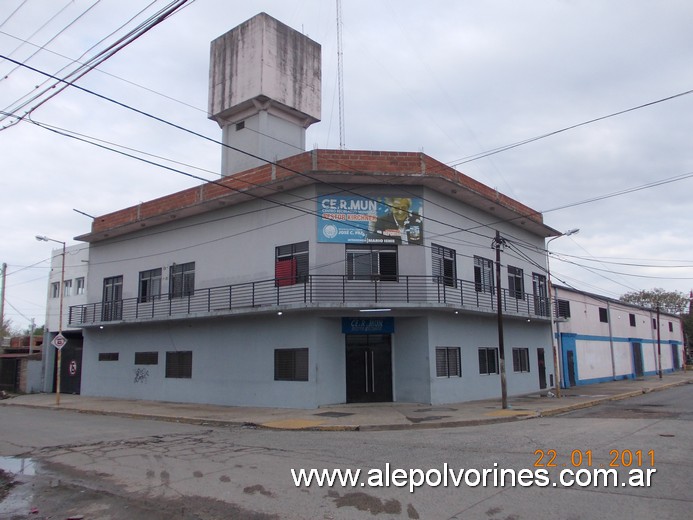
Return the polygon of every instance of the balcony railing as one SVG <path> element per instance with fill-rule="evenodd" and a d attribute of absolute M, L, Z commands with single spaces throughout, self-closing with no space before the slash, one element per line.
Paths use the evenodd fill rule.
<path fill-rule="evenodd" d="M 175 298 L 164 295 L 144 301 L 134 298 L 72 306 L 69 312 L 69 324 L 76 326 L 118 321 L 124 322 L 184 318 L 191 315 L 215 315 L 243 309 L 250 310 L 276 306 L 315 306 L 326 304 L 346 306 L 364 306 L 373 305 L 393 307 L 432 306 L 438 305 L 472 311 L 495 313 L 497 308 L 495 291 L 472 282 L 433 276 L 398 276 L 394 279 L 382 280 L 377 278 L 351 279 L 345 276 L 309 275 L 300 281 L 272 279 L 196 290 L 190 295 Z M 547 297 L 539 297 L 525 293 L 520 296 L 502 289 L 502 304 L 504 313 L 528 317 L 549 318 L 549 301 Z"/>

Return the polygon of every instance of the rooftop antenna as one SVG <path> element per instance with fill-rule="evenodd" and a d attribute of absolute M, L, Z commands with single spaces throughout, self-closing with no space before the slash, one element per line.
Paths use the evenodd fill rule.
<path fill-rule="evenodd" d="M 345 149 L 345 136 L 344 113 L 344 100 L 343 77 L 343 63 L 342 40 L 342 15 L 341 0 L 336 0 L 337 22 L 337 47 L 338 69 L 338 92 L 339 114 L 339 147 L 341 150 Z"/>

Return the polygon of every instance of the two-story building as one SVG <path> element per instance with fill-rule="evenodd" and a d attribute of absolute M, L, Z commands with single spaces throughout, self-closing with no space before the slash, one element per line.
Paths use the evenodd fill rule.
<path fill-rule="evenodd" d="M 55 348 L 51 343 L 60 330 L 67 341 L 61 352 L 60 376 L 61 392 L 79 395 L 81 386 L 82 360 L 82 332 L 79 327 L 69 323 L 68 316 L 70 306 L 81 305 L 87 303 L 87 286 L 89 259 L 89 244 L 78 244 L 65 247 L 65 257 L 63 258 L 62 248 L 54 249 L 51 255 L 51 264 L 48 282 L 48 292 L 46 306 L 46 317 L 44 333 L 44 350 L 41 382 L 39 387 L 46 392 L 54 392 L 56 388 L 57 357 Z M 61 317 L 61 301 L 63 309 Z"/>
<path fill-rule="evenodd" d="M 404 401 L 438 404 L 501 396 L 497 289 L 501 297 L 508 394 L 524 394 L 553 386 L 555 379 L 546 277 L 545 239 L 558 233 L 543 223 L 541 214 L 420 152 L 305 150 L 305 129 L 320 118 L 320 45 L 263 13 L 212 42 L 209 115 L 222 129 L 222 178 L 202 185 L 98 217 L 90 232 L 76 238 L 89 244 L 88 304 L 70 307 L 70 325 L 83 328 L 84 344 L 81 392 L 86 395 L 237 405 L 308 407 L 347 402 Z M 493 244 L 497 230 L 509 246 L 497 264 Z"/>

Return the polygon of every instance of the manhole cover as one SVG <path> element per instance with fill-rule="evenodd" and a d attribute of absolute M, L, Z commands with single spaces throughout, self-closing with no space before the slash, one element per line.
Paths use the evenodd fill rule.
<path fill-rule="evenodd" d="M 320 413 L 317 413 L 313 415 L 317 416 L 333 418 L 347 417 L 348 416 L 354 415 L 353 413 L 335 412 L 324 412 Z"/>

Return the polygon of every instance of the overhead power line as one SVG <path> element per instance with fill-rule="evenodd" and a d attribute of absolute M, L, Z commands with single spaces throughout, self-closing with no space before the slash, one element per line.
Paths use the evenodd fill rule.
<path fill-rule="evenodd" d="M 8 56 L 2 56 L 6 60 L 39 73 L 46 77 L 55 81 L 53 84 L 23 103 L 19 107 L 9 108 L 5 111 L 14 113 L 27 106 L 34 101 L 38 102 L 25 112 L 20 119 L 29 115 L 43 104 L 59 94 L 69 86 L 76 86 L 74 82 L 78 80 L 109 59 L 121 50 L 153 28 L 183 8 L 190 0 L 175 0 L 124 36 L 89 60 L 87 64 L 79 67 L 62 78 L 38 70 L 24 63 L 13 59 Z M 3 116 L 0 121 L 4 120 Z M 46 97 L 42 97 L 49 93 Z"/>
<path fill-rule="evenodd" d="M 592 119 L 537 136 L 514 143 L 452 161 L 445 163 L 454 167 L 515 148 L 580 127 L 637 110 L 668 101 L 693 93 L 693 89 L 686 91 L 663 98 L 613 113 Z"/>

